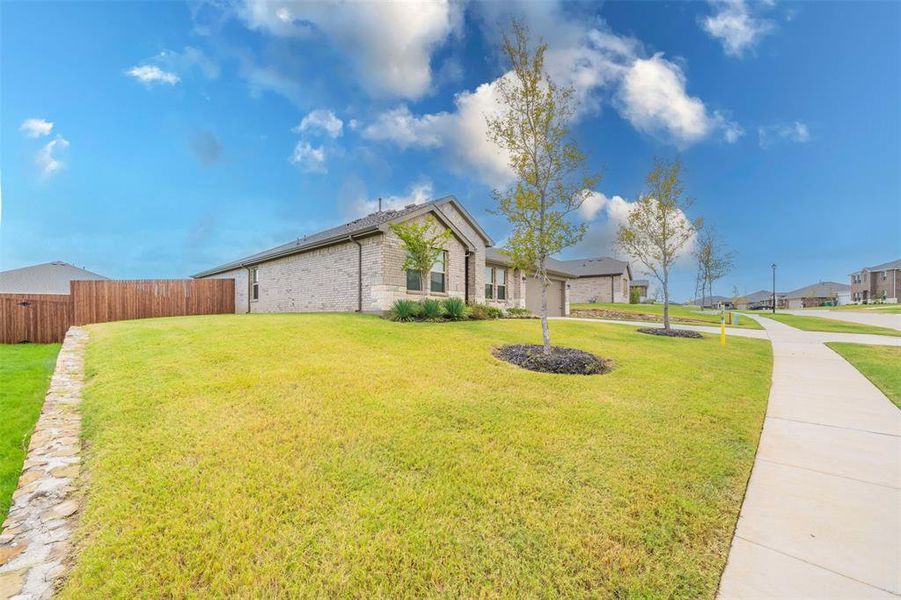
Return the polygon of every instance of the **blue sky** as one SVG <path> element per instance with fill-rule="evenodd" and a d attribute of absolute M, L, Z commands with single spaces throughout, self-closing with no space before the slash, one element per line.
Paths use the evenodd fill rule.
<path fill-rule="evenodd" d="M 498 48 L 499 32 L 514 12 L 549 43 L 548 67 L 557 82 L 573 85 L 582 102 L 572 132 L 604 176 L 580 215 L 591 224 L 587 238 L 563 257 L 613 255 L 612 232 L 639 193 L 653 157 L 683 157 L 692 215 L 712 223 L 736 254 L 736 269 L 714 292 L 751 291 L 769 287 L 771 262 L 778 262 L 780 289 L 791 289 L 823 279 L 844 281 L 851 270 L 899 257 L 901 245 L 901 3 L 676 2 L 367 4 L 247 2 L 216 2 L 5 2 L 0 5 L 0 181 L 2 188 L 0 270 L 59 259 L 121 278 L 179 277 L 365 214 L 380 195 L 393 206 L 454 193 L 499 241 L 508 233 L 503 221 L 489 214 L 491 189 L 510 181 L 504 160 L 484 137 L 484 114 L 495 106 L 493 82 L 505 72 Z M 674 298 L 685 299 L 693 292 L 693 270 L 688 263 L 675 274 Z"/>

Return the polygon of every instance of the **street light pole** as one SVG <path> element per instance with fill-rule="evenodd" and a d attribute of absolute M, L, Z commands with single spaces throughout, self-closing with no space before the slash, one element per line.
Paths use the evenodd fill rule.
<path fill-rule="evenodd" d="M 777 266 L 774 262 L 771 266 L 773 275 L 772 294 L 772 314 L 775 314 L 776 310 L 776 282 L 775 284 L 776 278 L 776 266 Z"/>

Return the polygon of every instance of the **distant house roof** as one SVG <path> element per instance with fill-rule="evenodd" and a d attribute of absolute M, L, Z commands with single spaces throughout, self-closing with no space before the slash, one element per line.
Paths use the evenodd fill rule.
<path fill-rule="evenodd" d="M 107 280 L 107 277 L 77 267 L 62 261 L 56 261 L 0 272 L 0 293 L 27 294 L 70 294 L 69 282 L 73 280 Z"/>
<path fill-rule="evenodd" d="M 559 261 L 564 269 L 573 273 L 578 277 L 604 276 L 621 274 L 625 272 L 631 277 L 631 271 L 628 262 L 608 257 L 600 257 L 598 258 L 590 258 Z"/>
<path fill-rule="evenodd" d="M 562 276 L 568 278 L 575 278 L 577 275 L 565 267 L 563 262 L 552 258 L 547 258 L 547 266 L 548 272 L 553 275 Z M 512 262 L 509 257 L 497 249 L 488 247 L 486 250 L 486 261 L 507 266 L 512 266 Z"/>
<path fill-rule="evenodd" d="M 708 306 L 728 303 L 732 303 L 732 298 L 728 298 L 723 296 L 712 295 L 714 296 L 708 296 L 704 298 L 696 298 L 689 301 L 688 304 L 699 306 Z"/>
<path fill-rule="evenodd" d="M 631 287 L 648 287 L 649 285 L 649 280 L 645 279 L 635 279 L 637 280 L 632 280 L 630 284 Z"/>
<path fill-rule="evenodd" d="M 264 262 L 268 260 L 334 244 L 346 240 L 351 236 L 364 236 L 386 231 L 390 223 L 398 222 L 431 212 L 467 244 L 471 246 L 471 242 L 449 220 L 441 211 L 441 207 L 452 202 L 471 226 L 488 245 L 494 244 L 491 239 L 466 210 L 453 196 L 446 196 L 426 203 L 408 205 L 401 209 L 376 212 L 355 220 L 269 249 L 195 274 L 191 277 L 203 277 Z"/>
<path fill-rule="evenodd" d="M 766 290 L 760 290 L 753 293 L 740 297 L 739 301 L 751 303 L 768 300 L 772 298 L 773 292 Z M 785 297 L 785 292 L 776 292 L 777 297 Z"/>
<path fill-rule="evenodd" d="M 872 272 L 875 271 L 879 271 L 901 269 L 901 259 L 895 260 L 870 267 L 865 267 L 862 271 L 864 270 Z"/>
<path fill-rule="evenodd" d="M 820 282 L 815 284 L 809 285 L 787 293 L 785 296 L 787 299 L 808 298 L 830 298 L 840 293 L 846 292 L 850 290 L 850 286 L 846 284 L 834 282 Z"/>

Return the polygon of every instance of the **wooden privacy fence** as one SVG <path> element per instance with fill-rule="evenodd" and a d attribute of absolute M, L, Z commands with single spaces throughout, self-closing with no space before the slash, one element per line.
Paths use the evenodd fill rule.
<path fill-rule="evenodd" d="M 31 294 L 0 294 L 0 343 L 17 343 L 23 341 L 38 343 L 61 342 L 72 321 L 72 305 L 69 295 Z"/>
<path fill-rule="evenodd" d="M 143 318 L 235 313 L 234 279 L 201 279 L 196 280 L 101 280 L 71 281 L 69 295 L 40 295 L 0 294 L 0 343 L 13 343 L 24 342 L 45 343 L 61 341 L 70 325 L 76 325 Z"/>

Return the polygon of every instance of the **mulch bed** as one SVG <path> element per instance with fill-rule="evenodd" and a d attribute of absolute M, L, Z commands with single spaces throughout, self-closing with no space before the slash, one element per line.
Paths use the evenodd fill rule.
<path fill-rule="evenodd" d="M 527 345 L 519 344 L 505 346 L 498 348 L 493 351 L 494 356 L 501 360 L 508 362 L 529 370 L 547 373 L 585 375 L 594 375 L 608 373 L 612 368 L 612 362 L 582 350 L 552 346 L 550 354 L 545 356 L 542 345 Z"/>
<path fill-rule="evenodd" d="M 699 333 L 694 331 L 674 329 L 667 330 L 661 327 L 655 328 L 641 328 L 636 331 L 646 334 L 662 336 L 697 339 L 704 337 Z"/>

